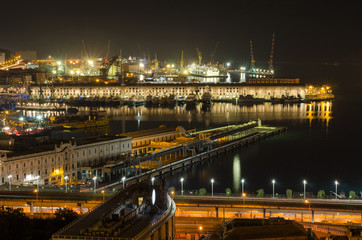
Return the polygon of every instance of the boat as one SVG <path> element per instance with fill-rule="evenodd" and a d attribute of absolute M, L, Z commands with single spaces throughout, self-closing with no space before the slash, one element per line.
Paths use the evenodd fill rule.
<path fill-rule="evenodd" d="M 210 105 L 212 101 L 212 97 L 208 88 L 208 86 L 203 94 L 202 93 L 201 101 L 203 104 L 207 104 Z"/>
<path fill-rule="evenodd" d="M 110 121 L 110 118 L 106 117 L 105 117 L 98 119 L 99 118 L 91 119 L 91 116 L 90 119 L 86 121 L 81 122 L 77 122 L 65 124 L 64 123 L 63 128 L 68 129 L 74 129 L 87 128 L 104 126 L 108 125 Z"/>
<path fill-rule="evenodd" d="M 253 95 L 248 94 L 246 95 L 240 95 L 238 99 L 238 103 L 241 104 L 259 104 L 264 102 L 266 100 L 263 98 L 258 98 L 253 96 Z"/>
<path fill-rule="evenodd" d="M 167 95 L 163 95 L 160 100 L 160 106 L 165 107 L 167 104 L 167 99 L 168 99 Z"/>
<path fill-rule="evenodd" d="M 174 94 L 170 94 L 167 99 L 167 105 L 170 107 L 172 107 L 176 105 L 176 99 Z"/>
<path fill-rule="evenodd" d="M 147 96 L 145 102 L 147 106 L 152 106 L 153 102 L 152 104 L 152 100 L 153 96 L 151 94 Z"/>
<path fill-rule="evenodd" d="M 186 105 L 186 106 L 191 107 L 191 106 L 195 106 L 197 100 L 197 96 L 196 94 L 192 92 L 193 93 L 190 93 L 187 97 L 185 101 Z"/>
<path fill-rule="evenodd" d="M 157 94 L 156 96 L 152 97 L 152 104 L 154 107 L 158 107 L 160 102 L 160 98 Z"/>

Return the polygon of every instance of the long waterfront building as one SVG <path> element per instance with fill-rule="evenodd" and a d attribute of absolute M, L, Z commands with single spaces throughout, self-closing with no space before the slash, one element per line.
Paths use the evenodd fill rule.
<path fill-rule="evenodd" d="M 232 99 L 237 98 L 241 95 L 252 95 L 256 97 L 268 99 L 272 97 L 292 96 L 304 98 L 305 94 L 305 86 L 300 84 L 298 79 L 273 79 L 273 81 L 254 81 L 250 84 L 240 83 L 180 83 L 142 83 L 130 85 L 123 85 L 118 83 L 100 84 L 80 84 L 56 85 L 30 86 L 31 96 L 35 98 L 49 98 L 92 97 L 112 97 L 116 96 L 124 98 L 128 98 L 134 96 L 146 97 L 148 95 L 167 95 L 174 94 L 177 96 L 185 97 L 191 93 L 195 93 L 201 95 L 205 92 L 209 91 L 213 99 Z"/>

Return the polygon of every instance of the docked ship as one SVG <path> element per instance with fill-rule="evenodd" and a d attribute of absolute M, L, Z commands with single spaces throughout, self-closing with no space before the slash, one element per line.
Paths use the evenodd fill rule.
<path fill-rule="evenodd" d="M 264 102 L 266 100 L 263 98 L 254 97 L 253 95 L 247 94 L 249 95 L 240 95 L 238 99 L 238 104 L 260 104 Z"/>
<path fill-rule="evenodd" d="M 64 123 L 63 128 L 68 129 L 77 129 L 84 128 L 99 127 L 109 125 L 110 119 L 111 118 L 106 117 L 91 119 L 91 117 L 89 117 L 89 120 L 85 121 L 76 122 L 65 124 Z"/>
<path fill-rule="evenodd" d="M 197 65 L 193 64 L 188 67 L 189 75 L 203 80 L 208 81 L 208 78 L 219 79 L 225 79 L 227 78 L 227 74 L 226 70 L 222 69 L 220 69 L 214 65 Z"/>

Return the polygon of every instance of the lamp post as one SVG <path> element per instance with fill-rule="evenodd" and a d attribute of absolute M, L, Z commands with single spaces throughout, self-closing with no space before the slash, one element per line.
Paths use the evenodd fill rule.
<path fill-rule="evenodd" d="M 272 180 L 273 188 L 273 199 L 275 195 L 275 181 L 276 183 L 275 179 Z"/>
<path fill-rule="evenodd" d="M 212 192 L 211 190 L 211 192 L 213 197 L 213 189 L 214 179 L 212 177 L 211 182 L 212 189 L 211 187 Z"/>
<path fill-rule="evenodd" d="M 34 192 L 36 195 L 36 201 L 38 201 L 38 190 L 36 189 L 35 188 Z"/>
<path fill-rule="evenodd" d="M 100 192 L 102 193 L 103 201 L 104 203 L 105 199 L 105 191 L 103 190 Z"/>
<path fill-rule="evenodd" d="M 9 183 L 9 191 L 11 191 L 11 181 L 12 175 L 10 175 L 12 174 L 8 175 Z"/>
<path fill-rule="evenodd" d="M 244 198 L 244 185 L 245 179 L 241 179 L 242 189 L 242 195 Z"/>
<path fill-rule="evenodd" d="M 94 193 L 96 193 L 96 184 L 97 176 L 95 176 L 94 178 L 93 176 L 94 184 Z"/>
<path fill-rule="evenodd" d="M 338 185 L 339 183 L 336 179 L 335 184 L 335 193 L 336 197 L 335 197 L 337 200 L 338 189 Z"/>
<path fill-rule="evenodd" d="M 67 194 L 67 186 L 68 178 L 70 177 L 66 176 L 64 177 L 65 183 L 65 190 Z"/>
<path fill-rule="evenodd" d="M 39 180 L 40 176 L 36 176 L 37 184 L 37 190 L 39 193 Z"/>
<path fill-rule="evenodd" d="M 183 195 L 183 186 L 184 178 L 182 178 L 180 179 L 181 185 L 181 195 Z"/>
<path fill-rule="evenodd" d="M 306 198 L 306 187 L 307 181 L 305 180 L 303 180 L 304 190 L 304 196 L 303 194 L 304 198 L 305 200 Z"/>
<path fill-rule="evenodd" d="M 126 177 L 122 177 L 122 179 L 121 179 L 123 184 L 123 188 L 125 188 L 125 181 Z"/>

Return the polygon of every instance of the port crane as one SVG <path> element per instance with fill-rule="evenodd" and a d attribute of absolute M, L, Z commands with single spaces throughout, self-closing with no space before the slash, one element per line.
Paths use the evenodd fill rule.
<path fill-rule="evenodd" d="M 198 56 L 199 61 L 199 65 L 201 65 L 202 55 L 202 54 L 197 47 L 196 49 Z"/>
<path fill-rule="evenodd" d="M 273 33 L 272 40 L 271 50 L 269 64 L 269 69 L 268 67 L 269 72 L 274 73 L 273 60 L 274 50 L 275 34 L 276 33 Z"/>
<path fill-rule="evenodd" d="M 250 70 L 256 69 L 255 68 L 255 61 L 253 47 L 252 40 L 250 40 L 250 49 L 251 61 Z"/>

